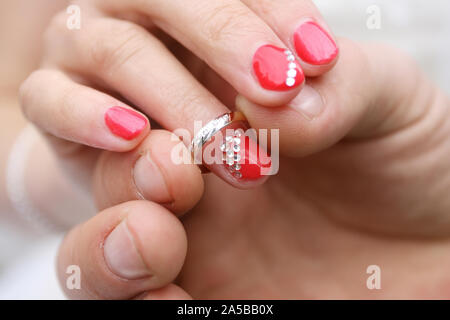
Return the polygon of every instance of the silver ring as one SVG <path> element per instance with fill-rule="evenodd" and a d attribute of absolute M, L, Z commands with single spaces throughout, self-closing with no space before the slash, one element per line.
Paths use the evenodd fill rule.
<path fill-rule="evenodd" d="M 246 121 L 245 116 L 240 112 L 233 112 L 224 114 L 212 120 L 200 129 L 194 137 L 190 145 L 189 151 L 191 152 L 193 158 L 195 159 L 195 154 L 196 156 L 198 150 L 201 150 L 206 143 L 211 140 L 211 139 L 215 134 L 235 121 Z"/>

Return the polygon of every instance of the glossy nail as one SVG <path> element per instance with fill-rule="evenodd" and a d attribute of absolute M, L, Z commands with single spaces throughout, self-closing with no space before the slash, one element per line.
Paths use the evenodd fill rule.
<path fill-rule="evenodd" d="M 260 85 L 265 89 L 277 91 L 286 91 L 300 86 L 304 80 L 304 75 L 300 66 L 292 52 L 288 50 L 271 45 L 264 45 L 258 49 L 253 58 L 253 66 L 254 72 L 259 81 Z"/>
<path fill-rule="evenodd" d="M 151 275 L 144 263 L 136 248 L 133 237 L 127 225 L 127 221 L 124 220 L 112 231 L 106 239 L 104 245 L 104 256 L 110 270 L 115 274 L 123 278 L 131 280 L 140 278 Z"/>
<path fill-rule="evenodd" d="M 294 34 L 294 43 L 298 56 L 305 62 L 314 65 L 323 65 L 332 62 L 338 54 L 338 48 L 332 37 L 321 27 L 316 22 L 308 21 L 299 26 L 299 27 Z"/>
<path fill-rule="evenodd" d="M 224 163 L 231 174 L 238 180 L 255 180 L 264 176 L 264 169 L 269 170 L 271 166 L 271 162 L 270 158 L 264 150 L 261 150 L 258 144 L 247 136 L 243 135 L 240 130 L 236 130 L 233 135 L 228 135 L 220 148 L 223 154 Z"/>
<path fill-rule="evenodd" d="M 137 137 L 145 128 L 147 124 L 147 119 L 136 111 L 127 108 L 115 106 L 108 109 L 105 114 L 105 122 L 110 131 L 115 135 L 120 137 L 126 140 L 131 140 Z"/>

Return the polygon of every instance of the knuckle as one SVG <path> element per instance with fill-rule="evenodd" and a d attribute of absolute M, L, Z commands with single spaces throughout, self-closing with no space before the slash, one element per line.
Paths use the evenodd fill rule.
<path fill-rule="evenodd" d="M 119 21 L 106 21 L 102 20 L 93 29 L 93 36 L 91 37 L 90 60 L 101 71 L 108 72 L 112 72 L 116 69 L 121 67 L 140 53 L 145 46 L 147 34 L 142 28 L 132 23 Z"/>
<path fill-rule="evenodd" d="M 198 114 L 204 111 L 204 106 L 213 104 L 213 100 L 193 86 L 184 84 L 174 84 L 168 85 L 160 86 L 159 93 L 161 97 L 161 101 L 170 101 L 170 107 L 166 108 L 166 112 L 171 119 L 176 123 L 194 123 L 198 116 Z"/>
<path fill-rule="evenodd" d="M 183 98 L 180 104 L 181 109 L 179 114 L 180 120 L 179 120 L 181 124 L 187 120 L 192 123 L 195 121 L 196 117 L 205 105 L 208 105 L 207 101 L 205 101 L 205 97 L 200 93 L 194 94 L 196 93 L 187 93 Z"/>
<path fill-rule="evenodd" d="M 281 7 L 281 8 L 285 8 L 285 6 L 279 6 L 281 5 L 276 1 L 258 1 L 257 4 L 257 9 L 258 13 L 263 14 L 267 16 L 271 16 L 275 14 L 279 9 Z"/>
<path fill-rule="evenodd" d="M 227 40 L 236 36 L 248 34 L 250 32 L 254 32 L 256 28 L 253 25 L 254 18 L 252 12 L 245 8 L 227 3 L 209 10 L 209 12 L 203 14 L 202 20 L 203 24 L 201 30 L 203 31 L 206 41 L 214 43 L 227 42 Z"/>

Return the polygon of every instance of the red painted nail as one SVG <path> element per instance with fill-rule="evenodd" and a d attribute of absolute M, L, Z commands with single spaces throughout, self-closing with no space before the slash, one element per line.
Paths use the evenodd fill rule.
<path fill-rule="evenodd" d="M 130 109 L 115 106 L 117 107 L 110 107 L 105 114 L 105 122 L 108 127 L 112 133 L 123 138 L 127 140 L 131 140 L 137 137 L 145 128 L 147 124 L 147 119 L 140 114 Z"/>
<path fill-rule="evenodd" d="M 304 80 L 304 75 L 302 70 L 291 51 L 271 45 L 264 45 L 258 49 L 253 58 L 253 67 L 255 74 L 263 88 L 270 90 L 280 91 L 284 91 L 292 89 L 302 84 Z"/>
<path fill-rule="evenodd" d="M 298 28 L 294 34 L 294 43 L 298 56 L 305 62 L 314 65 L 320 65 L 327 64 L 334 60 L 339 52 L 336 44 L 330 35 L 316 23 L 310 21 L 304 23 Z"/>
<path fill-rule="evenodd" d="M 235 131 L 234 136 L 227 136 L 225 141 L 221 148 L 224 153 L 224 161 L 229 170 L 236 179 L 253 180 L 260 179 L 263 175 L 262 169 L 270 170 L 271 165 L 270 155 L 269 157 L 266 152 L 260 149 L 258 144 L 247 136 L 242 135 L 239 131 Z"/>

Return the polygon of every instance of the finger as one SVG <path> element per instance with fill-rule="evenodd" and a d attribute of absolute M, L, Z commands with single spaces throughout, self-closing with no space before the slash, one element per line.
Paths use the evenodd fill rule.
<path fill-rule="evenodd" d="M 58 272 L 60 280 L 66 293 L 70 298 L 81 299 L 123 299 L 132 298 L 147 291 L 165 287 L 174 280 L 181 268 L 185 258 L 187 245 L 185 232 L 179 220 L 167 210 L 156 204 L 145 201 L 132 201 L 107 209 L 83 224 L 72 230 L 65 238 L 60 248 L 58 258 Z M 66 270 L 70 266 L 79 266 L 81 284 L 79 290 L 72 290 L 66 286 L 67 278 Z"/>
<path fill-rule="evenodd" d="M 168 286 L 158 289 L 150 291 L 136 297 L 137 300 L 192 300 L 192 297 L 188 293 L 178 286 L 173 284 L 169 284 Z"/>
<path fill-rule="evenodd" d="M 63 139 L 93 147 L 114 151 L 125 151 L 133 149 L 149 132 L 150 126 L 146 117 L 113 97 L 90 88 L 76 83 L 59 71 L 51 70 L 41 70 L 33 73 L 24 83 L 21 88 L 21 105 L 27 118 L 42 130 L 55 136 Z"/>
<path fill-rule="evenodd" d="M 319 78 L 309 81 L 300 95 L 292 101 L 289 105 L 275 109 L 260 108 L 241 97 L 237 98 L 237 105 L 246 115 L 254 128 L 280 128 L 280 153 L 293 156 L 303 156 L 325 149 L 345 137 L 356 139 L 374 137 L 385 135 L 413 123 L 424 114 L 423 101 L 430 96 L 431 86 L 426 82 L 410 59 L 394 50 L 385 47 L 369 46 L 363 47 L 343 38 L 340 42 L 341 54 L 339 61 L 331 71 Z M 419 82 L 422 90 L 416 90 Z"/>
<path fill-rule="evenodd" d="M 52 61 L 81 74 L 88 75 L 94 79 L 100 79 L 111 89 L 120 93 L 165 128 L 171 131 L 177 130 L 180 135 L 180 128 L 188 130 L 187 135 L 183 134 L 184 142 L 188 144 L 192 139 L 197 130 L 212 120 L 230 111 L 199 83 L 162 44 L 145 30 L 131 23 L 127 22 L 104 18 L 85 23 L 86 28 L 85 32 L 67 35 L 64 27 L 62 34 L 50 36 L 51 42 L 62 37 L 70 43 L 58 51 Z M 232 185 L 243 188 L 249 188 L 262 184 L 267 178 L 261 174 L 244 175 L 244 173 L 261 169 L 262 165 L 255 160 L 248 164 L 252 170 L 242 170 L 242 175 L 231 174 L 227 165 L 221 157 L 217 157 L 216 165 L 207 166 L 217 175 Z M 244 146 L 242 150 L 243 155 L 250 154 Z M 59 33 L 53 29 L 52 33 Z M 243 160 L 249 158 L 241 156 Z M 220 150 L 215 154 L 219 155 Z"/>
<path fill-rule="evenodd" d="M 200 199 L 203 193 L 203 180 L 199 168 L 191 162 L 191 158 L 187 157 L 185 162 L 176 162 L 173 155 L 173 150 L 186 147 L 169 132 L 161 130 L 153 130 L 138 148 L 128 153 L 105 152 L 100 158 L 95 169 L 93 184 L 93 188 L 98 207 L 102 209 L 127 201 L 137 199 L 146 199 L 161 204 L 176 214 L 180 215 L 193 207 Z"/>
<path fill-rule="evenodd" d="M 339 50 L 333 35 L 324 20 L 319 11 L 312 1 L 308 0 L 279 0 L 275 1 L 267 0 L 241 0 L 269 25 L 277 34 L 284 43 L 292 45 L 292 49 L 300 59 L 301 66 L 307 76 L 317 76 L 323 74 L 331 69 L 337 61 Z"/>
<path fill-rule="evenodd" d="M 180 128 L 185 128 L 193 132 L 195 120 L 206 122 L 229 110 L 204 88 L 183 66 L 160 41 L 148 33 L 144 28 L 126 21 L 100 17 L 86 18 L 83 32 L 75 33 L 66 31 L 66 15 L 59 15 L 53 21 L 52 25 L 46 33 L 47 46 L 51 48 L 45 64 L 71 70 L 75 73 L 83 74 L 92 81 L 97 81 L 109 89 L 117 92 L 136 105 L 146 114 L 165 128 L 171 131 Z M 60 45 L 60 41 L 64 41 L 64 46 Z"/>
<path fill-rule="evenodd" d="M 239 0 L 233 0 L 224 2 L 219 0 L 191 0 L 188 5 L 181 5 L 178 0 L 164 0 L 145 2 L 134 1 L 130 3 L 116 0 L 114 1 L 99 1 L 100 5 L 107 11 L 136 9 L 151 17 L 158 26 L 176 39 L 204 61 L 238 91 L 249 99 L 262 105 L 277 106 L 288 102 L 299 92 L 304 80 L 303 72 L 292 54 L 286 52 L 286 45 L 282 42 L 268 25 Z"/>

